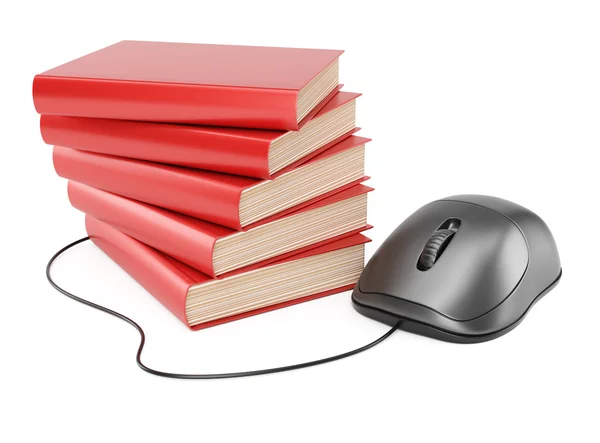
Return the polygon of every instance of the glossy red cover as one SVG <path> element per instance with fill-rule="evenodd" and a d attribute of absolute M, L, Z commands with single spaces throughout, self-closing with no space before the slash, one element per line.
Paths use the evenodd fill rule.
<path fill-rule="evenodd" d="M 53 155 L 54 167 L 59 176 L 97 188 L 168 209 L 238 230 L 242 229 L 239 216 L 239 209 L 241 194 L 244 189 L 258 184 L 264 180 L 225 174 L 99 154 L 56 146 Z M 369 139 L 353 136 L 344 140 L 305 163 L 307 165 L 324 159 L 330 156 L 366 143 Z M 295 209 L 323 198 L 325 194 L 294 206 Z"/>
<path fill-rule="evenodd" d="M 47 115 L 41 115 L 40 128 L 43 139 L 47 144 L 112 155 L 156 162 L 266 179 L 271 178 L 268 162 L 270 144 L 287 132 L 281 131 L 169 124 Z M 357 98 L 359 94 L 347 92 L 338 92 L 312 119 L 318 119 L 325 116 L 330 112 Z M 314 156 L 352 134 L 350 132 L 315 151 L 309 156 Z M 309 159 L 305 158 L 294 164 L 298 164 Z"/>
<path fill-rule="evenodd" d="M 33 96 L 36 109 L 41 114 L 149 121 L 288 130 L 298 130 L 296 106 L 300 89 L 308 83 L 341 55 L 343 51 L 333 50 L 169 43 L 134 41 L 122 41 L 35 76 L 33 84 Z"/>
<path fill-rule="evenodd" d="M 189 327 L 185 312 L 186 299 L 189 288 L 193 285 L 201 284 L 212 280 L 212 278 L 185 264 L 121 232 L 108 224 L 86 215 L 86 229 L 92 241 L 133 278 L 187 326 Z M 350 289 L 354 285 L 349 285 L 294 300 L 269 306 L 233 316 L 227 317 L 191 327 L 191 329 L 196 330 L 244 318 Z M 272 263 L 274 264 L 306 257 L 352 246 L 371 241 L 359 233 L 340 240 L 323 245 L 289 257 L 284 260 Z M 222 278 L 259 268 L 254 265 L 219 277 Z"/>
<path fill-rule="evenodd" d="M 238 232 L 229 228 L 194 218 L 158 207 L 133 200 L 113 194 L 75 182 L 70 181 L 68 187 L 69 198 L 73 206 L 83 212 L 108 223 L 125 233 L 211 276 L 215 276 L 213 265 L 213 253 L 215 242 L 219 238 L 234 234 Z M 361 184 L 333 195 L 285 216 L 288 217 L 306 211 L 312 210 L 371 191 L 373 189 Z M 299 252 L 301 248 L 297 250 L 261 261 L 262 264 Z M 368 228 L 366 225 L 355 232 L 359 232 Z M 311 245 L 302 249 L 310 249 L 316 245 Z M 345 232 L 342 236 L 350 234 Z"/>

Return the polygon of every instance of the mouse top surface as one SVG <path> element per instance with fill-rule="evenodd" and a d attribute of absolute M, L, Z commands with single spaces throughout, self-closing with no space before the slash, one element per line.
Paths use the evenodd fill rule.
<path fill-rule="evenodd" d="M 534 213 L 523 207 L 502 199 L 477 195 L 461 195 L 438 200 L 423 206 L 402 223 L 384 242 L 365 267 L 353 294 L 354 303 L 366 308 L 371 308 L 397 318 L 411 319 L 420 323 L 455 334 L 484 336 L 508 327 L 521 318 L 533 302 L 560 274 L 560 262 L 553 238 L 545 223 Z"/>

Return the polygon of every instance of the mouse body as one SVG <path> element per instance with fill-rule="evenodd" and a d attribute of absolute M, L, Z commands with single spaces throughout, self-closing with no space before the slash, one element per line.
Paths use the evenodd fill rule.
<path fill-rule="evenodd" d="M 461 195 L 438 200 L 423 206 L 396 228 L 375 253 L 364 269 L 353 291 L 352 299 L 355 309 L 366 316 L 391 325 L 401 322 L 399 329 L 451 342 L 472 343 L 490 340 L 505 334 L 519 324 L 533 304 L 557 284 L 562 274 L 562 270 L 556 244 L 549 229 L 542 219 L 528 209 L 503 199 L 479 195 Z"/>

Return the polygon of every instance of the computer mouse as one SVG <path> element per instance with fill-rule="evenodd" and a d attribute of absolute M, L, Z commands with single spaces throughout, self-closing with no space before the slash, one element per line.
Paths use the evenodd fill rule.
<path fill-rule="evenodd" d="M 450 342 L 469 343 L 481 342 L 497 338 L 516 327 L 534 304 L 557 284 L 562 274 L 558 251 L 553 236 L 544 221 L 530 210 L 506 200 L 482 195 L 458 195 L 438 200 L 423 206 L 396 228 L 375 253 L 364 269 L 353 291 L 352 299 L 355 309 L 366 316 L 391 325 L 399 324 L 399 329 Z"/>

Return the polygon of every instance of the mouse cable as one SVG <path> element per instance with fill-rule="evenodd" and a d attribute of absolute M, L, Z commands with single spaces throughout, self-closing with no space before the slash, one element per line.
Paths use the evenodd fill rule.
<path fill-rule="evenodd" d="M 400 321 L 396 324 L 385 334 L 374 341 L 362 347 L 337 355 L 317 360 L 286 366 L 257 370 L 239 372 L 204 374 L 183 374 L 159 371 L 146 366 L 141 360 L 142 353 L 145 343 L 145 334 L 142 328 L 132 319 L 120 313 L 103 306 L 77 296 L 64 289 L 53 280 L 50 270 L 55 260 L 68 250 L 79 244 L 89 240 L 89 237 L 84 237 L 67 245 L 54 254 L 47 264 L 46 269 L 46 277 L 54 289 L 70 298 L 83 304 L 109 314 L 122 320 L 132 325 L 140 333 L 140 343 L 137 351 L 136 362 L 141 369 L 153 375 L 170 378 L 183 379 L 216 379 L 233 378 L 254 376 L 289 371 L 324 364 L 355 355 L 371 348 L 382 342 L 394 333 L 400 326 Z"/>

